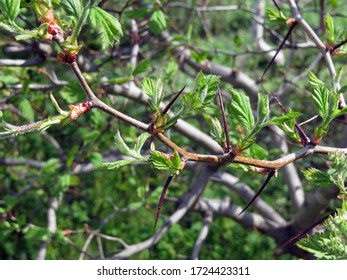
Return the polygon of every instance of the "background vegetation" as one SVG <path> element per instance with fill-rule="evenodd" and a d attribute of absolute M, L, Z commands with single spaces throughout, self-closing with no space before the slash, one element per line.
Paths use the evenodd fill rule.
<path fill-rule="evenodd" d="M 0 137 L 0 259 L 82 259 L 86 258 L 175 259 L 255 259 L 346 258 L 346 242 L 345 201 L 346 157 L 346 110 L 343 95 L 347 81 L 341 69 L 346 60 L 343 43 L 345 39 L 346 3 L 336 0 L 298 0 L 299 12 L 318 40 L 313 37 L 295 12 L 295 1 L 120 1 L 114 0 L 92 1 L 69 0 L 35 1 L 11 1 L 21 6 L 19 12 L 6 0 L 0 0 L 0 105 L 3 128 Z M 274 168 L 265 166 L 252 168 L 253 164 L 234 164 L 227 160 L 222 164 L 188 160 L 183 171 L 180 165 L 159 167 L 152 150 L 173 154 L 173 146 L 158 140 L 156 131 L 146 130 L 153 135 L 146 140 L 139 126 L 106 108 L 96 107 L 87 112 L 77 112 L 79 119 L 72 118 L 73 106 L 91 99 L 73 65 L 75 57 L 84 78 L 97 98 L 135 120 L 160 127 L 159 119 L 164 125 L 165 135 L 185 151 L 207 155 L 222 154 L 226 139 L 218 97 L 214 95 L 219 87 L 222 94 L 233 148 L 247 138 L 247 123 L 239 116 L 246 112 L 259 120 L 261 107 L 258 92 L 269 98 L 270 118 L 266 112 L 265 120 L 285 115 L 271 94 L 276 93 L 285 109 L 301 113 L 263 128 L 256 134 L 256 141 L 242 154 L 245 158 L 272 161 L 295 152 L 308 150 L 294 160 Z M 337 217 L 329 221 L 324 236 L 317 235 L 306 242 L 283 244 L 302 231 L 313 234 L 325 227 L 320 225 L 312 230 L 314 224 L 325 219 L 330 212 Z M 184 91 L 171 108 L 180 120 L 173 126 L 159 113 L 182 87 Z M 153 229 L 160 195 L 169 175 L 174 175 L 162 207 L 157 226 Z M 160 77 L 165 95 L 155 107 L 153 103 L 158 93 L 158 85 L 152 92 L 146 87 L 145 78 L 156 83 Z M 278 177 L 271 179 L 259 198 L 246 210 L 240 214 L 273 170 Z M 140 157 L 131 164 L 125 147 L 135 147 L 144 139 Z M 199 95 L 206 90 L 211 99 L 194 107 L 189 95 Z M 243 92 L 250 100 L 238 114 L 234 96 Z M 335 113 L 326 132 L 324 109 L 328 102 Z M 295 122 L 301 123 L 309 141 L 293 127 Z M 50 96 L 50 91 L 65 114 L 58 112 Z M 282 42 L 284 44 L 269 69 L 265 71 Z M 45 18 L 53 6 L 54 24 Z M 184 114 L 179 111 L 185 99 L 189 110 Z M 65 33 L 60 38 L 52 30 L 59 27 Z M 315 148 L 320 139 L 317 127 L 324 131 L 319 148 Z M 325 90 L 329 91 L 325 100 L 319 99 Z M 285 40 L 288 30 L 297 25 Z M 39 122 L 32 128 L 24 125 Z"/>

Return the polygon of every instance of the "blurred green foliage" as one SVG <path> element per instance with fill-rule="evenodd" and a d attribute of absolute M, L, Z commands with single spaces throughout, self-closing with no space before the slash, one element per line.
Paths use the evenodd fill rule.
<path fill-rule="evenodd" d="M 140 132 L 99 111 L 93 111 L 67 126 L 50 128 L 47 134 L 28 134 L 0 141 L 0 159 L 14 159 L 16 164 L 0 164 L 0 259 L 35 259 L 42 241 L 51 239 L 47 252 L 47 259 L 78 259 L 81 253 L 77 248 L 82 248 L 89 238 L 85 226 L 92 230 L 99 230 L 103 234 L 120 238 L 130 245 L 152 237 L 157 201 L 169 172 L 160 172 L 143 163 L 108 171 L 75 172 L 78 165 L 91 164 L 93 168 L 97 168 L 106 156 L 118 156 L 119 152 L 114 144 L 114 135 L 119 130 L 130 147 L 134 146 Z M 239 69 L 256 79 L 260 77 L 268 61 L 263 54 L 250 54 L 253 49 L 250 33 L 253 1 L 224 1 L 210 0 L 209 6 L 237 4 L 244 9 L 219 12 L 211 12 L 204 14 L 210 33 L 206 33 L 198 17 L 190 9 L 164 8 L 164 14 L 159 6 L 136 11 L 127 8 L 120 18 L 124 35 L 119 46 L 100 51 L 102 44 L 94 30 L 86 28 L 77 38 L 82 46 L 81 54 L 97 65 L 97 71 L 84 74 L 92 88 L 102 94 L 104 90 L 99 88 L 101 77 L 108 77 L 111 83 L 132 80 L 139 84 L 144 77 L 162 78 L 166 92 L 174 92 L 187 85 L 186 92 L 194 90 L 194 79 L 177 70 L 179 66 L 170 51 L 157 42 L 145 42 L 141 47 L 142 67 L 135 69 L 129 69 L 128 59 L 123 60 L 117 51 L 131 46 L 131 37 L 126 35 L 125 30 L 129 30 L 129 19 L 149 19 L 149 28 L 155 35 L 166 28 L 171 28 L 176 42 L 191 48 L 193 57 L 199 62 L 207 58 L 214 62 Z M 43 63 L 33 67 L 0 67 L 0 97 L 4 120 L 17 125 L 40 120 L 55 114 L 55 109 L 50 100 L 48 90 L 31 90 L 29 84 L 52 84 L 46 73 L 52 70 L 61 81 L 67 81 L 67 85 L 54 87 L 53 92 L 61 107 L 67 110 L 69 104 L 84 101 L 83 92 L 66 65 L 56 63 L 52 56 Z M 212 223 L 209 234 L 199 255 L 200 259 L 274 259 L 275 243 L 271 238 L 242 227 L 228 218 L 218 217 Z M 133 259 L 185 259 L 189 257 L 202 225 L 202 217 L 197 213 L 188 213 L 179 224 L 175 224 L 158 244 L 135 255 Z M 290 84 L 292 79 L 307 68 L 317 55 L 317 49 L 284 49 L 285 55 L 293 55 L 289 67 L 277 65 L 272 68 L 261 87 L 265 93 L 278 89 L 283 82 Z M 297 82 L 282 99 L 283 104 L 297 112 L 304 112 L 303 121 L 316 114 L 311 102 L 311 90 L 306 78 Z M 280 173 L 275 182 L 271 182 L 261 196 L 286 218 L 290 219 L 292 213 L 284 187 L 284 181 Z M 151 119 L 150 108 L 119 96 L 108 96 L 102 97 L 114 107 L 135 118 L 148 123 Z M 168 193 L 169 197 L 178 198 L 189 189 L 194 177 L 193 171 L 185 170 L 172 183 Z M 220 117 L 218 107 L 212 106 L 200 111 L 189 121 L 209 134 L 207 123 L 211 122 L 211 112 Z M 231 197 L 242 206 L 244 202 L 229 190 L 215 183 L 210 182 L 202 195 L 212 198 Z M 225 166 L 221 170 L 226 170 L 256 190 L 262 183 L 263 177 Z M 51 234 L 47 229 L 47 211 L 53 198 L 58 199 L 57 220 L 57 233 Z M 257 144 L 271 156 L 276 153 L 271 136 L 265 130 L 259 133 Z M 198 153 L 205 150 L 172 130 L 171 136 L 180 146 L 188 146 Z M 317 27 L 319 23 L 319 12 L 311 12 L 315 7 L 314 3 L 306 5 L 303 11 L 305 18 Z M 123 248 L 120 243 L 108 240 L 101 240 L 105 255 L 110 256 Z M 338 143 L 341 126 L 331 126 L 327 137 L 323 140 L 325 144 Z M 159 225 L 174 211 L 176 204 L 174 200 L 165 202 Z M 329 73 L 323 65 L 319 63 L 314 72 L 323 81 L 329 81 Z M 106 1 L 105 8 L 119 12 L 126 1 Z M 95 237 L 88 247 L 87 253 L 100 258 L 98 244 Z M 319 158 L 297 163 L 300 169 L 313 165 L 324 165 Z M 12 35 L 4 31 L 0 36 L 0 47 L 14 41 Z M 328 9 L 333 14 L 339 11 L 343 1 L 328 1 Z M 0 58 L 22 58 L 23 54 L 9 56 L 3 48 L 0 52 Z M 29 22 L 36 23 L 30 11 L 22 9 L 23 14 Z M 287 26 L 275 25 L 274 30 L 284 36 Z M 335 61 L 337 67 L 346 63 L 346 57 L 337 57 Z M 275 48 L 280 42 L 272 36 L 266 35 Z M 272 103 L 271 112 L 278 116 L 282 112 Z M 315 123 L 304 128 L 313 136 Z M 299 32 L 292 35 L 294 40 L 301 40 L 303 35 Z M 22 44 L 35 50 L 35 41 Z M 222 83 L 221 88 L 229 92 L 230 86 Z M 282 9 L 286 16 L 291 16 L 285 5 Z M 282 259 L 293 259 L 291 255 L 281 255 Z M 343 75 L 341 83 L 347 85 L 347 80 Z M 25 26 L 25 22 L 18 20 L 19 26 Z M 342 19 L 337 18 L 335 25 L 339 25 Z M 204 1 L 192 1 L 197 5 Z M 60 9 L 57 15 L 65 15 Z M 257 108 L 252 99 L 252 107 Z M 267 18 L 266 24 L 272 25 Z M 150 4 L 155 1 L 143 1 Z M 68 231 L 75 232 L 69 236 Z"/>

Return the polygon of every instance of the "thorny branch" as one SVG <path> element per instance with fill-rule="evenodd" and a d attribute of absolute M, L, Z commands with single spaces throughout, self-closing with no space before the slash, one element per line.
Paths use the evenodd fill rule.
<path fill-rule="evenodd" d="M 174 128 L 184 133 L 188 136 L 199 138 L 214 154 L 199 154 L 188 151 L 179 146 L 162 133 L 152 133 L 150 125 L 137 120 L 113 108 L 100 100 L 87 83 L 76 61 L 68 62 L 71 69 L 81 85 L 92 108 L 99 109 L 139 129 L 150 133 L 170 149 L 175 150 L 185 159 L 198 162 L 214 163 L 214 165 L 203 165 L 199 167 L 192 188 L 187 192 L 178 208 L 164 224 L 151 238 L 138 244 L 128 245 L 120 239 L 102 234 L 98 231 L 88 231 L 89 235 L 81 251 L 80 259 L 87 255 L 91 258 L 95 258 L 86 251 L 93 238 L 97 236 L 100 254 L 103 259 L 103 250 L 99 238 L 103 238 L 123 244 L 124 249 L 111 258 L 128 258 L 137 252 L 155 245 L 169 229 L 171 225 L 177 223 L 190 209 L 205 213 L 204 225 L 197 240 L 191 258 L 197 259 L 202 244 L 207 236 L 209 227 L 213 220 L 213 215 L 220 215 L 230 217 L 246 227 L 253 227 L 272 236 L 277 236 L 286 221 L 270 206 L 260 199 L 256 200 L 253 205 L 260 214 L 253 214 L 246 211 L 243 215 L 239 216 L 241 208 L 228 200 L 216 200 L 201 198 L 201 194 L 209 178 L 227 185 L 247 201 L 256 194 L 248 186 L 238 182 L 231 183 L 235 179 L 228 174 L 216 171 L 221 163 L 238 163 L 271 169 L 268 180 L 273 176 L 276 169 L 286 168 L 299 159 L 314 154 L 326 154 L 337 151 L 347 154 L 347 149 L 311 145 L 307 135 L 305 146 L 298 150 L 271 161 L 261 160 L 240 156 L 233 157 L 228 153 L 223 153 L 216 143 L 211 144 L 211 140 L 208 136 L 196 137 L 197 134 L 201 135 L 201 131 L 195 130 L 180 119 Z M 177 45 L 174 49 L 182 64 L 187 64 L 195 70 L 222 76 L 222 80 L 244 89 L 249 93 L 255 96 L 259 89 L 255 81 L 243 73 L 218 64 L 207 62 L 203 64 L 198 63 L 192 59 L 188 49 Z M 302 203 L 302 195 L 294 200 L 295 206 L 299 210 L 293 223 L 297 228 L 304 227 L 308 221 L 316 220 L 316 216 L 305 219 L 302 214 L 310 207 L 315 210 L 310 211 L 316 214 L 336 195 L 336 190 L 332 188 L 315 192 L 306 198 L 306 203 Z M 329 52 L 324 44 L 313 30 L 302 17 L 294 1 L 288 0 L 295 20 L 309 36 L 320 51 L 325 60 L 332 79 L 337 75 Z M 131 87 L 135 88 L 136 98 L 142 102 L 146 102 L 142 92 L 132 82 L 127 85 L 104 86 L 109 92 L 120 91 L 124 94 L 131 94 Z M 240 6 L 208 7 L 191 7 L 182 3 L 171 3 L 166 7 L 180 7 L 188 9 L 193 9 L 198 13 L 202 12 L 228 10 L 238 8 Z M 47 213 L 48 221 L 48 228 L 53 234 L 56 230 L 56 212 L 59 203 L 57 199 L 52 199 Z M 139 50 L 137 23 L 133 19 L 131 23 L 134 40 L 131 55 L 131 63 L 136 67 Z M 1 158 L 0 164 L 11 165 L 27 164 L 36 168 L 41 168 L 44 164 L 38 161 L 21 159 Z M 41 62 L 39 57 L 26 60 L 0 60 L 0 65 L 13 66 L 22 66 L 35 65 Z M 46 254 L 47 246 L 50 240 L 41 243 L 38 259 L 44 259 Z M 169 34 L 164 32 L 162 36 L 169 45 L 174 45 Z M 42 85 L 30 84 L 28 88 L 41 90 Z M 56 149 L 60 150 L 59 144 L 50 139 Z M 67 238 L 67 242 L 73 246 L 77 247 L 72 241 Z M 63 39 L 57 37 L 56 42 L 61 43 Z M 342 106 L 346 105 L 341 94 Z M 337 91 L 341 85 L 335 84 Z M 5 88 L 11 86 L 4 85 Z M 231 143 L 227 145 L 231 148 Z"/>

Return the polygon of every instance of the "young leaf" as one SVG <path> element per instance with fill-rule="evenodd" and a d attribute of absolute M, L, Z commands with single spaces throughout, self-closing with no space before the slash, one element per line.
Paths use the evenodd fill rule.
<path fill-rule="evenodd" d="M 132 74 L 135 75 L 142 73 L 148 70 L 148 68 L 149 70 L 152 64 L 152 61 L 145 59 L 143 60 L 139 63 L 138 64 L 134 70 L 133 70 Z"/>
<path fill-rule="evenodd" d="M 19 105 L 19 109 L 20 109 L 23 115 L 23 116 L 32 121 L 34 120 L 34 118 L 35 114 L 33 109 L 28 99 L 22 99 L 22 100 Z"/>
<path fill-rule="evenodd" d="M 0 29 L 3 30 L 11 32 L 14 32 L 12 33 L 16 32 L 17 28 L 13 26 L 0 21 Z"/>
<path fill-rule="evenodd" d="M 150 9 L 148 8 L 136 8 L 138 9 L 131 10 L 127 10 L 125 11 L 125 15 L 129 18 L 135 19 L 144 17 L 145 16 L 150 12 Z"/>
<path fill-rule="evenodd" d="M 90 157 L 90 161 L 94 167 L 97 167 L 101 165 L 103 161 L 103 157 L 102 154 L 95 152 L 93 152 Z"/>
<path fill-rule="evenodd" d="M 150 19 L 149 26 L 151 32 L 155 35 L 159 35 L 166 27 L 166 23 L 165 16 L 161 10 L 157 10 L 155 11 L 154 11 Z"/>
<path fill-rule="evenodd" d="M 145 132 L 140 135 L 139 136 L 136 143 L 134 147 L 134 151 L 139 154 L 140 154 L 140 152 L 146 140 L 151 136 L 150 134 Z"/>
<path fill-rule="evenodd" d="M 164 96 L 163 85 L 162 81 L 159 77 L 156 81 L 155 86 L 154 92 L 153 101 L 157 108 L 159 108 L 161 102 Z"/>
<path fill-rule="evenodd" d="M 0 3 L 0 10 L 2 11 L 2 15 L 3 15 L 5 19 L 11 22 L 18 16 L 20 9 L 20 0 L 1 0 Z"/>
<path fill-rule="evenodd" d="M 281 11 L 271 10 L 273 9 L 266 9 L 267 17 L 272 21 L 278 24 L 284 23 L 286 24 L 288 19 L 287 19 Z"/>
<path fill-rule="evenodd" d="M 269 105 L 268 96 L 260 93 L 258 93 L 258 98 L 257 117 L 258 117 L 257 121 L 259 124 L 263 124 L 266 120 L 268 118 L 269 112 Z"/>
<path fill-rule="evenodd" d="M 147 77 L 143 79 L 142 84 L 142 88 L 145 94 L 152 98 L 154 97 L 155 89 L 155 81 L 152 79 Z"/>
<path fill-rule="evenodd" d="M 123 154 L 127 155 L 136 159 L 143 159 L 143 158 L 140 154 L 129 148 L 127 144 L 126 144 L 121 136 L 119 131 L 118 130 L 114 137 L 115 141 L 115 143 L 117 147 Z"/>
<path fill-rule="evenodd" d="M 173 166 L 170 159 L 169 160 L 168 156 L 161 152 L 157 151 L 151 151 L 150 159 L 153 165 L 156 169 L 169 170 L 173 167 Z"/>
<path fill-rule="evenodd" d="M 211 119 L 211 125 L 212 127 L 210 132 L 211 136 L 220 146 L 224 147 L 225 145 L 226 137 L 224 131 L 218 118 L 214 117 L 212 118 Z"/>
<path fill-rule="evenodd" d="M 312 183 L 321 186 L 329 186 L 334 184 L 334 182 L 333 182 L 328 174 L 321 171 L 315 168 L 310 168 L 304 171 L 303 172 L 303 173 L 306 179 Z"/>
<path fill-rule="evenodd" d="M 289 121 L 293 120 L 302 115 L 301 113 L 293 111 L 289 111 L 289 112 L 281 116 L 277 117 L 275 117 L 271 119 L 265 123 L 263 124 L 267 126 L 272 125 L 281 125 L 288 122 Z M 293 126 L 294 128 L 294 125 Z"/>
<path fill-rule="evenodd" d="M 335 43 L 337 38 L 336 33 L 336 31 L 334 25 L 333 19 L 328 13 L 326 16 L 326 30 L 328 43 L 333 44 Z"/>
<path fill-rule="evenodd" d="M 250 103 L 249 97 L 244 94 L 243 92 L 232 89 L 232 102 L 230 103 L 231 113 L 232 117 L 234 117 L 238 119 L 242 124 L 243 125 L 246 132 L 248 134 L 254 126 L 254 119 Z"/>
<path fill-rule="evenodd" d="M 328 118 L 329 110 L 329 91 L 325 85 L 318 85 L 314 87 L 312 95 L 313 102 L 317 113 L 320 116 L 324 119 Z"/>
<path fill-rule="evenodd" d="M 150 160 L 156 169 L 167 170 L 169 171 L 171 175 L 177 175 L 182 169 L 181 163 L 181 159 L 177 151 L 174 151 L 174 155 L 172 156 L 165 155 L 164 153 L 157 151 L 151 151 Z"/>
<path fill-rule="evenodd" d="M 81 0 L 62 0 L 61 3 L 61 4 L 68 15 L 73 17 L 76 21 L 77 20 L 82 16 L 83 8 Z"/>
<path fill-rule="evenodd" d="M 324 82 L 323 82 L 317 78 L 313 72 L 309 70 L 307 70 L 307 72 L 309 76 L 309 83 L 313 85 L 314 86 L 321 85 L 325 85 Z"/>
<path fill-rule="evenodd" d="M 219 85 L 220 79 L 220 77 L 215 75 L 205 75 L 201 72 L 199 72 L 195 80 L 195 83 L 193 91 L 198 95 L 203 106 L 205 106 L 210 102 L 212 101 L 215 95 Z"/>
<path fill-rule="evenodd" d="M 138 161 L 135 159 L 131 159 L 127 160 L 121 160 L 113 162 L 109 162 L 103 163 L 95 169 L 98 170 L 109 170 L 118 169 L 126 165 L 128 165 L 132 163 Z"/>
<path fill-rule="evenodd" d="M 89 19 L 92 26 L 99 32 L 101 36 L 102 48 L 104 49 L 112 45 L 119 40 L 119 37 L 123 35 L 121 26 L 118 20 L 113 16 L 107 12 L 98 7 L 90 7 Z"/>

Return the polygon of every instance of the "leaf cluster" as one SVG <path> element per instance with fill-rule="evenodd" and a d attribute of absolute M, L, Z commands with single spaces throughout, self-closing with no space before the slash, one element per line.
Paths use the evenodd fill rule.
<path fill-rule="evenodd" d="M 311 236 L 302 239 L 297 242 L 297 246 L 313 254 L 316 258 L 324 260 L 346 259 L 347 257 L 347 203 L 344 199 L 341 209 L 338 209 L 336 214 L 323 223 L 324 228 L 324 232 Z"/>
<path fill-rule="evenodd" d="M 308 71 L 310 84 L 313 86 L 312 96 L 312 100 L 316 111 L 318 115 L 322 118 L 322 120 L 318 127 L 316 127 L 314 134 L 316 143 L 319 143 L 322 137 L 328 133 L 329 129 L 329 125 L 331 121 L 338 117 L 347 113 L 347 107 L 339 109 L 339 95 L 337 92 L 331 91 L 325 83 L 317 78 L 311 71 Z"/>
<path fill-rule="evenodd" d="M 232 100 L 229 107 L 230 109 L 230 114 L 229 118 L 236 118 L 242 126 L 244 135 L 238 142 L 235 151 L 239 153 L 251 147 L 256 142 L 256 136 L 260 130 L 269 125 L 278 125 L 286 134 L 295 139 L 299 139 L 298 134 L 294 130 L 295 119 L 302 114 L 292 111 L 290 111 L 282 116 L 270 118 L 269 115 L 269 101 L 268 96 L 260 93 L 258 95 L 258 104 L 256 114 L 257 119 L 255 120 L 253 111 L 251 107 L 249 97 L 243 92 L 232 88 Z"/>
<path fill-rule="evenodd" d="M 211 75 L 205 75 L 201 72 L 199 72 L 195 80 L 192 90 L 183 94 L 182 98 L 177 101 L 179 109 L 174 114 L 170 116 L 167 112 L 163 113 L 161 108 L 164 97 L 164 86 L 161 78 L 154 79 L 150 78 L 145 78 L 142 82 L 142 86 L 143 90 L 149 98 L 148 100 L 152 114 L 153 122 L 157 130 L 165 131 L 173 126 L 179 118 L 183 119 L 206 107 L 212 102 L 217 90 L 220 80 L 219 76 Z"/>
<path fill-rule="evenodd" d="M 146 158 L 142 156 L 140 152 L 143 146 L 146 141 L 150 136 L 150 134 L 146 133 L 142 133 L 138 138 L 133 148 L 131 148 L 126 144 L 121 135 L 119 131 L 117 131 L 114 137 L 115 143 L 115 144 L 121 153 L 128 156 L 132 158 L 132 159 L 119 160 L 114 162 L 110 162 L 102 163 L 99 167 L 98 165 L 97 170 L 109 170 L 118 169 L 123 166 L 128 165 L 135 162 L 146 162 L 147 160 Z"/>

